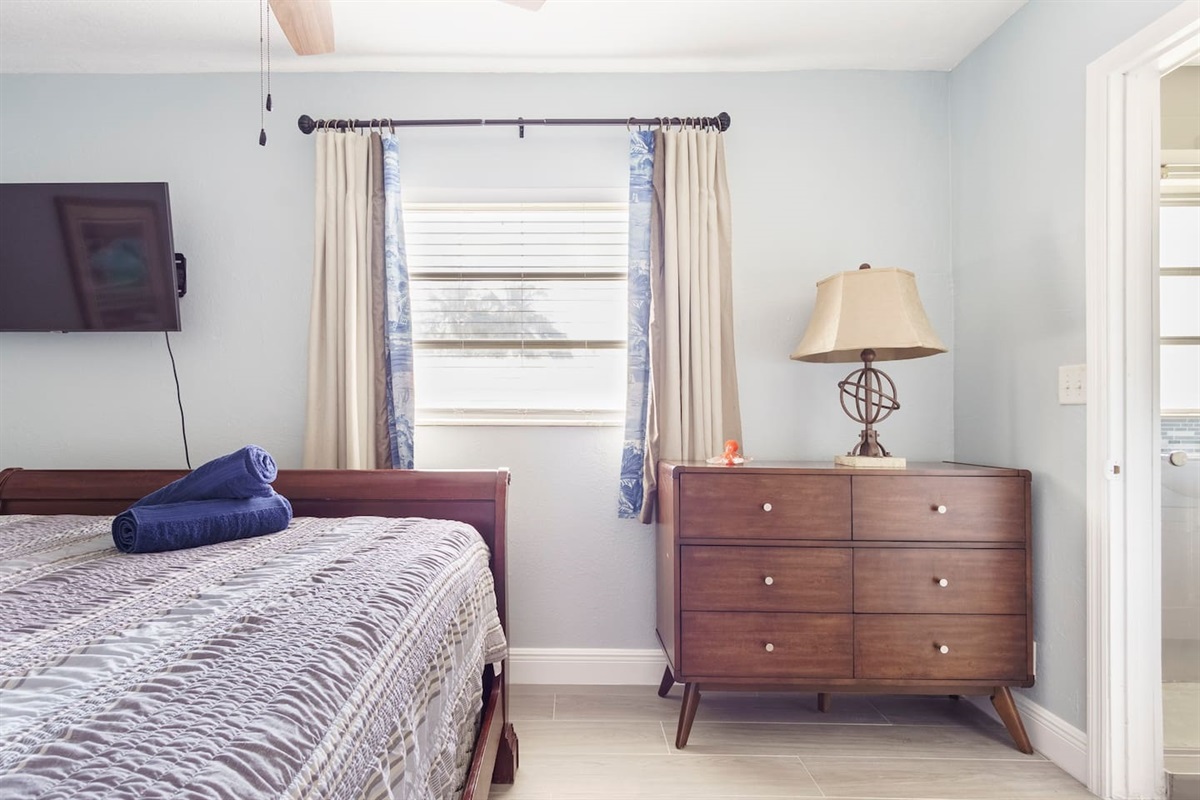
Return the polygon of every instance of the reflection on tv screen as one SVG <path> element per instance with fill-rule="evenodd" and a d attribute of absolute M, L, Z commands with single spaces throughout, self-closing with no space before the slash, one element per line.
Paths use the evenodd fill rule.
<path fill-rule="evenodd" d="M 179 330 L 179 323 L 167 184 L 0 184 L 0 330 L 129 331 Z"/>

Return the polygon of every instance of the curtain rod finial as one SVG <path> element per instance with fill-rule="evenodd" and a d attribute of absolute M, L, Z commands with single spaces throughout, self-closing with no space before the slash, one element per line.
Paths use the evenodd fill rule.
<path fill-rule="evenodd" d="M 306 114 L 299 116 L 298 123 L 299 129 L 305 134 L 311 134 L 316 128 L 316 124 L 312 117 Z"/>
<path fill-rule="evenodd" d="M 726 112 L 720 112 L 717 118 L 721 131 L 723 132 L 729 129 L 731 122 L 731 116 Z"/>

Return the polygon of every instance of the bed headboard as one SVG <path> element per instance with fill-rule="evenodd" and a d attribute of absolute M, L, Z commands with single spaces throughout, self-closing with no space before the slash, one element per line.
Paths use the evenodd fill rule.
<path fill-rule="evenodd" d="M 364 515 L 449 519 L 467 522 L 477 529 L 490 549 L 500 620 L 507 630 L 506 532 L 508 469 L 469 471 L 439 470 L 280 470 L 272 487 L 290 501 L 296 516 L 337 517 Z M 183 471 L 165 470 L 28 470 L 13 468 L 0 471 L 0 514 L 71 514 L 116 515 L 141 497 L 187 474 Z"/>

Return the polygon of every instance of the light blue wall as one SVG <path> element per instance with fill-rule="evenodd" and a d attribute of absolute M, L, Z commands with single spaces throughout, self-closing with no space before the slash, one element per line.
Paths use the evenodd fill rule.
<path fill-rule="evenodd" d="M 0 76 L 0 181 L 169 181 L 177 249 L 189 256 L 190 292 L 181 302 L 183 332 L 173 336 L 195 462 L 253 441 L 271 450 L 285 468 L 300 466 L 313 228 L 313 143 L 294 128 L 297 115 L 447 117 L 697 115 L 728 111 L 734 122 L 726 141 L 734 212 L 735 311 L 745 451 L 756 458 L 829 460 L 853 444 L 858 430 L 840 411 L 835 384 L 849 366 L 801 364 L 787 359 L 809 317 L 817 279 L 864 262 L 914 270 L 930 317 L 952 354 L 890 365 L 906 406 L 880 428 L 890 449 L 915 460 L 942 460 L 953 455 L 953 351 L 946 73 L 811 72 L 774 74 L 648 75 L 275 75 L 268 147 L 259 148 L 258 80 L 255 74 L 167 76 Z M 511 542 L 512 639 L 518 647 L 655 647 L 652 539 L 648 528 L 614 518 L 622 431 L 617 428 L 419 428 L 418 467 L 513 467 Z M 0 334 L 0 464 L 34 467 L 175 467 L 183 465 L 173 385 L 162 336 L 137 334 Z M 404 131 L 401 170 L 408 190 L 627 186 L 626 132 L 619 129 L 528 129 L 522 141 L 512 129 Z"/>
<path fill-rule="evenodd" d="M 955 301 L 955 455 L 958 460 L 1019 466 L 1033 470 L 1035 558 L 1035 633 L 1039 657 L 1037 684 L 1029 693 L 1032 699 L 1079 728 L 1085 727 L 1086 687 L 1085 485 L 1086 407 L 1057 404 L 1057 366 L 1085 362 L 1084 209 L 1084 145 L 1085 75 L 1087 65 L 1177 5 L 1177 0 L 1033 1 L 1020 10 L 950 74 L 950 93 Z"/>

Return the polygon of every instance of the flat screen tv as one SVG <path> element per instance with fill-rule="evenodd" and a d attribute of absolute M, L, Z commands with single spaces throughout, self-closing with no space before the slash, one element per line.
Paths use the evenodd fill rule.
<path fill-rule="evenodd" d="M 4 183 L 0 185 L 0 331 L 176 331 L 180 329 L 177 279 L 167 183 Z"/>

